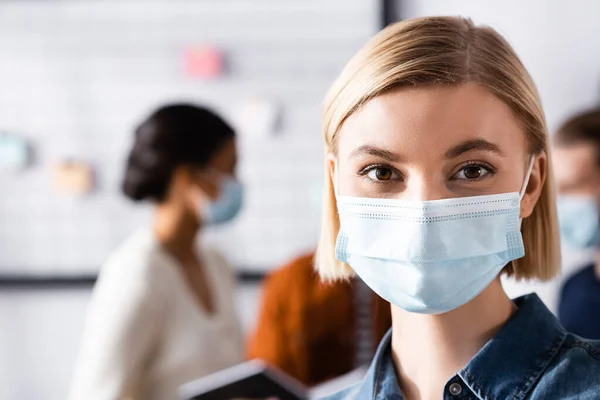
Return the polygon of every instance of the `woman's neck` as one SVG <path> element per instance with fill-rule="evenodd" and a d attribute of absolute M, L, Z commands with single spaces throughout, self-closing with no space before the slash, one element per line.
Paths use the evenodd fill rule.
<path fill-rule="evenodd" d="M 156 209 L 154 221 L 153 230 L 160 244 L 174 257 L 184 264 L 195 258 L 195 240 L 196 234 L 199 228 L 199 224 L 196 219 L 190 216 L 181 210 L 167 205 L 159 205 Z"/>
<path fill-rule="evenodd" d="M 429 315 L 410 313 L 392 305 L 393 334 L 392 339 L 393 358 L 401 388 L 405 397 L 410 400 L 438 399 L 442 397 L 445 383 L 468 363 L 471 358 L 491 339 L 516 310 L 515 306 L 505 293 L 498 278 L 473 300 L 457 309 L 441 315 Z"/>

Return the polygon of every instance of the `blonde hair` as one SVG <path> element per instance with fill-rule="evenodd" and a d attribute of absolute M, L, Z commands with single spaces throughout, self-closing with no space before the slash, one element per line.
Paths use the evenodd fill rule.
<path fill-rule="evenodd" d="M 525 248 L 525 256 L 508 264 L 503 272 L 518 279 L 536 278 L 548 281 L 560 271 L 560 248 L 554 186 L 547 129 L 544 115 L 536 88 L 529 74 L 510 45 L 493 28 L 474 25 L 471 20 L 458 17 L 428 17 L 399 22 L 388 27 L 371 39 L 348 63 L 327 94 L 324 105 L 323 124 L 326 155 L 336 152 L 336 135 L 345 120 L 374 97 L 396 88 L 473 83 L 483 86 L 508 105 L 521 122 L 528 141 L 530 154 L 547 153 L 546 180 L 532 214 L 522 222 L 522 230 Z M 325 167 L 325 189 L 321 233 L 315 263 L 322 279 L 333 280 L 353 276 L 350 266 L 335 260 L 335 246 L 339 225 L 334 189 L 326 156 Z"/>

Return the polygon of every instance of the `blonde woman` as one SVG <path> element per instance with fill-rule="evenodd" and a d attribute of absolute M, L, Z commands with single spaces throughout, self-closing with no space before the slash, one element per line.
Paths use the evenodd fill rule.
<path fill-rule="evenodd" d="M 560 257 L 557 220 L 547 130 L 541 105 L 532 79 L 509 44 L 492 28 L 478 27 L 463 18 L 435 17 L 406 21 L 392 25 L 373 38 L 348 64 L 330 90 L 324 106 L 324 133 L 326 148 L 327 193 L 317 263 L 322 278 L 332 280 L 357 274 L 377 293 L 392 304 L 393 329 L 383 339 L 368 373 L 363 382 L 331 398 L 335 399 L 600 399 L 600 346 L 567 333 L 534 294 L 511 301 L 501 286 L 499 275 L 549 280 L 559 272 Z"/>

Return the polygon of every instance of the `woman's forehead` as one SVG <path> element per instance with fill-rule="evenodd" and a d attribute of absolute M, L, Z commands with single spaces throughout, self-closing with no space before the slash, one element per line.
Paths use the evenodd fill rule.
<path fill-rule="evenodd" d="M 442 154 L 461 143 L 475 141 L 486 141 L 505 152 L 526 146 L 526 139 L 520 123 L 508 106 L 483 87 L 469 84 L 453 86 L 434 86 L 418 88 L 405 88 L 386 93 L 371 100 L 345 121 L 337 136 L 337 148 L 341 154 L 349 154 L 362 146 L 372 146 L 408 154 L 401 154 L 407 157 L 416 156 L 424 152 Z"/>

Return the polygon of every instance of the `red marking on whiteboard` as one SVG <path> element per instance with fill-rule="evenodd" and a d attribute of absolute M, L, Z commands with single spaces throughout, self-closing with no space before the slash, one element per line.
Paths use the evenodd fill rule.
<path fill-rule="evenodd" d="M 223 71 L 223 56 L 220 50 L 214 47 L 208 46 L 199 46 L 187 49 L 184 56 L 184 65 L 186 74 L 192 77 L 210 79 L 215 78 L 221 75 Z"/>

